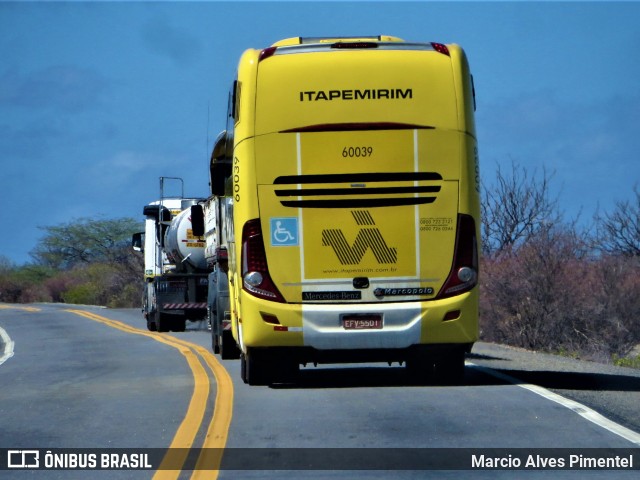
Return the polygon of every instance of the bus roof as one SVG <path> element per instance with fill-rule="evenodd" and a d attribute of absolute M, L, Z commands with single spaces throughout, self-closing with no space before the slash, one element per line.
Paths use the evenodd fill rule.
<path fill-rule="evenodd" d="M 379 35 L 375 36 L 356 36 L 334 37 L 293 37 L 284 39 L 274 43 L 272 46 L 287 46 L 291 45 L 327 43 L 332 44 L 338 42 L 361 42 L 365 41 L 388 42 L 392 41 L 395 42 L 403 42 L 402 38 L 386 35 Z"/>

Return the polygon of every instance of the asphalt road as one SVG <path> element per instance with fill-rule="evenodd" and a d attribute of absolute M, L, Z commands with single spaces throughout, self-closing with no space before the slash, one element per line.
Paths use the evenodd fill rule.
<path fill-rule="evenodd" d="M 186 332 L 167 334 L 147 333 L 139 311 L 37 304 L 29 306 L 0 305 L 0 325 L 12 347 L 0 344 L 0 449 L 144 449 L 227 448 L 220 471 L 192 470 L 95 471 L 51 470 L 11 470 L 6 478 L 345 478 L 608 478 L 638 478 L 638 464 L 635 470 L 543 470 L 519 471 L 506 469 L 428 470 L 423 465 L 448 465 L 494 448 L 497 455 L 541 454 L 543 461 L 554 455 L 560 459 L 570 448 L 601 455 L 633 449 L 635 462 L 640 464 L 640 371 L 596 364 L 479 343 L 469 357 L 464 386 L 411 385 L 402 367 L 376 364 L 303 368 L 296 384 L 252 388 L 241 382 L 239 361 L 220 361 L 210 353 L 210 334 L 201 323 L 188 324 Z M 219 468 L 218 450 L 203 450 L 214 458 L 203 459 L 208 470 Z"/>

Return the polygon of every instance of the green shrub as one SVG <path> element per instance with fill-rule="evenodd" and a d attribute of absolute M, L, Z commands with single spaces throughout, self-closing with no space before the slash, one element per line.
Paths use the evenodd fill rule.
<path fill-rule="evenodd" d="M 640 369 L 640 355 L 635 357 L 620 357 L 614 354 L 612 358 L 614 365 L 623 367 L 627 367 L 631 368 Z"/>
<path fill-rule="evenodd" d="M 99 293 L 94 285 L 90 283 L 84 283 L 72 287 L 68 290 L 62 293 L 61 297 L 64 303 L 88 305 L 95 305 L 99 304 L 98 297 Z"/>

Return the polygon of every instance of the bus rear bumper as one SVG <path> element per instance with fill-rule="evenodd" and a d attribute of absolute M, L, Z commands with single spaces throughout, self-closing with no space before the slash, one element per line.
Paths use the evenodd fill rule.
<path fill-rule="evenodd" d="M 289 347 L 306 347 L 318 351 L 349 351 L 362 350 L 362 357 L 375 351 L 401 351 L 415 346 L 438 345 L 471 345 L 478 340 L 478 287 L 471 291 L 455 297 L 427 302 L 408 302 L 365 304 L 285 304 L 270 302 L 247 296 L 243 297 L 241 326 L 242 346 L 254 348 Z M 355 318 L 370 322 L 361 328 L 347 328 L 347 323 Z M 338 354 L 333 353 L 326 356 L 333 357 Z"/>

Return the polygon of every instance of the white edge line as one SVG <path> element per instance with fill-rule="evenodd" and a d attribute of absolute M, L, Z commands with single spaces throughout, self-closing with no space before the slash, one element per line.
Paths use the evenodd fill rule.
<path fill-rule="evenodd" d="M 465 363 L 490 375 L 530 391 L 536 394 L 561 405 L 571 410 L 591 422 L 639 446 L 640 446 L 640 434 L 621 425 L 607 418 L 586 406 L 578 402 L 564 397 L 538 385 L 523 383 L 516 378 L 494 370 L 490 368 L 480 366 L 468 361 Z"/>
<path fill-rule="evenodd" d="M 5 344 L 4 351 L 0 359 L 0 365 L 4 364 L 3 363 L 14 355 L 14 343 L 9 336 L 5 330 L 0 326 L 0 336 Z"/>

